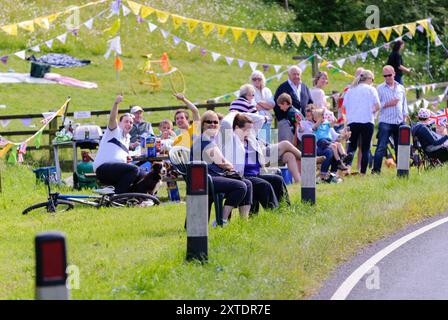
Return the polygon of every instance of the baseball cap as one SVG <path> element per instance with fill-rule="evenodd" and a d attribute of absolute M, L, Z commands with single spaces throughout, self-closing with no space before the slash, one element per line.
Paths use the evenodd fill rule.
<path fill-rule="evenodd" d="M 131 114 L 141 111 L 143 112 L 144 110 L 139 106 L 133 106 L 130 111 L 130 113 L 133 113 Z"/>

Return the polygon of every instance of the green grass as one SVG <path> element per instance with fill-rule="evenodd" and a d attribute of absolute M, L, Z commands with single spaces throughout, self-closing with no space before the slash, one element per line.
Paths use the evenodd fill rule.
<path fill-rule="evenodd" d="M 71 291 L 74 299 L 304 299 L 315 293 L 331 271 L 366 245 L 411 224 L 445 211 L 448 173 L 445 167 L 419 174 L 413 169 L 409 179 L 397 179 L 393 170 L 385 169 L 382 176 L 352 177 L 337 185 L 318 185 L 317 205 L 312 207 L 300 203 L 300 188 L 289 187 L 293 205 L 274 211 L 265 211 L 248 222 L 240 220 L 236 214 L 227 228 L 209 230 L 209 264 L 185 263 L 186 245 L 186 234 L 183 228 L 185 213 L 185 204 L 172 204 L 146 209 L 114 209 L 100 210 L 78 207 L 71 212 L 55 215 L 20 215 L 23 208 L 46 198 L 43 185 L 35 186 L 31 171 L 23 166 L 2 166 L 3 192 L 0 196 L 1 217 L 0 232 L 0 299 L 32 299 L 34 268 L 33 239 L 36 233 L 51 230 L 59 230 L 67 234 L 69 263 L 80 268 L 80 289 Z"/>

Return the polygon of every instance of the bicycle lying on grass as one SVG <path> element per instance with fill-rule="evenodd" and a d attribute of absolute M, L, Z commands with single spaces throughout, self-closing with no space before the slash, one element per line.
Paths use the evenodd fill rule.
<path fill-rule="evenodd" d="M 114 187 L 108 187 L 101 189 L 93 190 L 99 195 L 74 195 L 62 194 L 58 192 L 51 192 L 50 182 L 46 177 L 45 182 L 48 188 L 48 200 L 45 202 L 38 203 L 26 208 L 22 213 L 24 216 L 30 212 L 54 213 L 68 211 L 74 208 L 75 204 L 82 204 L 97 208 L 104 207 L 133 207 L 138 206 L 143 207 L 147 207 L 160 204 L 160 200 L 156 196 L 140 193 L 132 193 L 114 194 Z"/>

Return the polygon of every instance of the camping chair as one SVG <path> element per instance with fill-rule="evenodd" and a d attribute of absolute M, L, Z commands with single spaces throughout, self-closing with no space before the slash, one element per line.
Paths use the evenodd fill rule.
<path fill-rule="evenodd" d="M 412 142 L 411 151 L 411 153 L 412 165 L 417 167 L 419 172 L 420 172 L 420 168 L 427 169 L 432 168 L 438 166 L 442 164 L 440 160 L 436 158 L 432 157 L 427 153 L 425 152 L 413 130 L 411 130 L 413 144 Z"/>
<path fill-rule="evenodd" d="M 177 172 L 187 181 L 186 177 L 187 169 L 188 162 L 190 161 L 190 151 L 188 148 L 181 146 L 174 146 L 169 152 L 169 159 L 171 163 Z M 211 204 L 214 202 L 215 208 L 216 221 L 218 225 L 222 226 L 223 198 L 224 200 L 225 193 L 215 193 L 212 179 L 210 175 L 208 175 L 209 201 L 209 221 L 210 219 Z"/>

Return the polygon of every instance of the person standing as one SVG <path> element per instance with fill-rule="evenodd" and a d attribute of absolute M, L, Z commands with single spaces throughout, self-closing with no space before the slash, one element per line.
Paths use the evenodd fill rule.
<path fill-rule="evenodd" d="M 372 85 L 374 78 L 373 73 L 369 70 L 364 70 L 353 82 L 352 87 L 346 92 L 344 100 L 344 106 L 346 110 L 346 119 L 351 132 L 351 136 L 349 140 L 349 146 L 347 151 L 353 155 L 356 151 L 358 144 L 358 139 L 361 139 L 362 158 L 361 163 L 361 174 L 366 174 L 369 158 L 369 154 L 374 128 L 374 115 L 380 108 L 380 102 L 377 91 Z M 348 165 L 351 166 L 352 161 L 348 161 Z"/>
<path fill-rule="evenodd" d="M 311 97 L 314 102 L 315 105 L 319 108 L 329 108 L 330 105 L 326 99 L 325 93 L 323 89 L 328 83 L 328 73 L 324 71 L 318 71 L 313 81 L 313 86 L 314 86 L 310 91 Z"/>
<path fill-rule="evenodd" d="M 275 104 L 271 90 L 266 86 L 266 80 L 264 75 L 260 70 L 255 70 L 251 75 L 250 80 L 255 89 L 254 102 L 258 111 L 258 115 L 266 116 L 267 122 L 264 124 L 259 133 L 259 138 L 267 143 L 271 143 L 271 136 L 270 132 L 273 118 L 271 111 L 274 108 Z"/>
<path fill-rule="evenodd" d="M 313 103 L 313 102 L 309 88 L 301 81 L 302 71 L 298 66 L 294 65 L 288 69 L 288 80 L 282 83 L 277 89 L 274 96 L 274 100 L 276 103 L 274 110 L 278 123 L 278 141 L 286 140 L 293 143 L 294 139 L 294 136 L 287 119 L 287 113 L 281 109 L 277 102 L 277 100 L 282 93 L 286 93 L 290 95 L 292 99 L 292 106 L 298 110 L 304 115 L 307 105 Z"/>
<path fill-rule="evenodd" d="M 392 52 L 389 56 L 386 65 L 390 65 L 394 68 L 395 74 L 395 79 L 399 84 L 404 85 L 402 78 L 403 74 L 403 72 L 408 73 L 409 73 L 413 70 L 410 68 L 408 68 L 403 65 L 403 59 L 401 54 L 399 53 L 403 50 L 404 46 L 404 42 L 401 40 L 399 40 L 395 42 L 393 47 Z"/>
<path fill-rule="evenodd" d="M 377 146 L 374 157 L 374 165 L 371 173 L 380 173 L 382 165 L 383 157 L 385 156 L 388 142 L 390 137 L 392 136 L 394 140 L 395 154 L 397 154 L 399 131 L 399 127 L 404 124 L 407 116 L 407 108 L 406 91 L 404 87 L 395 80 L 395 72 L 393 67 L 387 64 L 383 69 L 383 75 L 385 82 L 378 86 L 377 90 L 380 101 L 380 106 L 378 132 L 378 139 Z"/>

